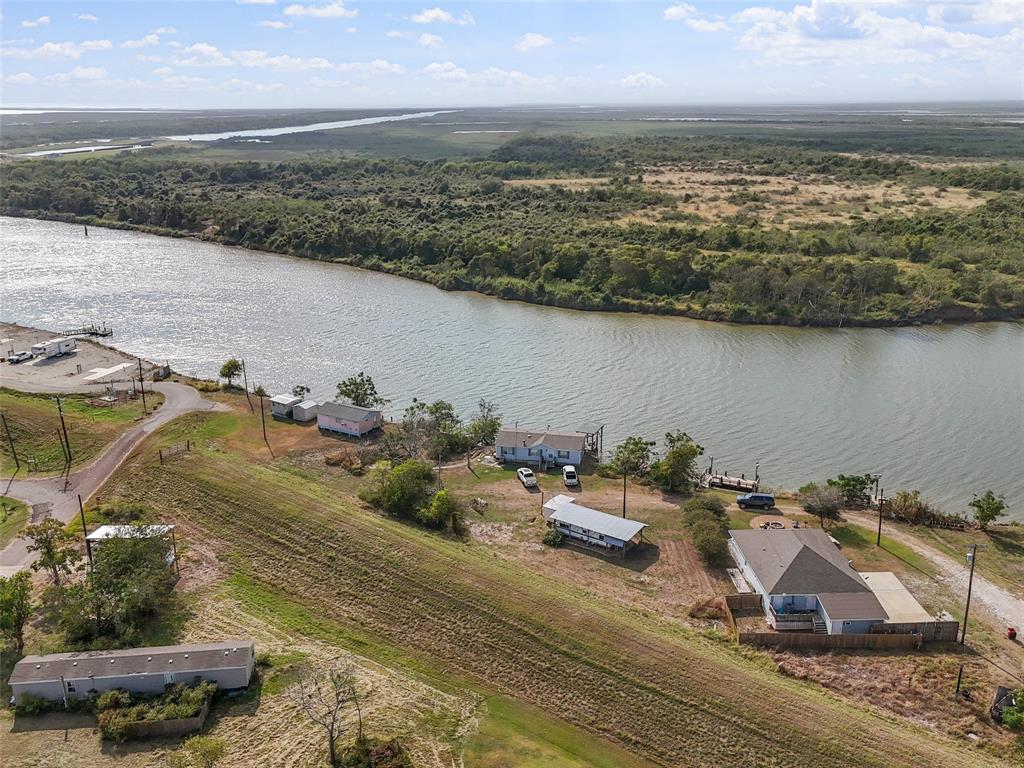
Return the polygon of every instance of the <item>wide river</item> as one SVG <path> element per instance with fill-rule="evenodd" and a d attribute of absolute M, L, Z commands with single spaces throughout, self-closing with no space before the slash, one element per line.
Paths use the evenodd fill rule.
<path fill-rule="evenodd" d="M 81 226 L 0 217 L 3 285 L 0 319 L 55 329 L 96 321 L 114 327 L 114 345 L 190 374 L 213 376 L 226 357 L 245 357 L 250 378 L 274 392 L 307 383 L 317 398 L 332 397 L 335 382 L 360 370 L 371 373 L 396 413 L 413 399 L 449 399 L 467 416 L 481 397 L 497 402 L 506 422 L 573 430 L 605 425 L 605 450 L 629 434 L 660 438 L 667 430 L 684 429 L 705 446 L 717 468 L 751 476 L 758 460 L 765 483 L 786 489 L 841 473 L 878 472 L 884 489 L 915 488 L 948 511 L 964 511 L 972 493 L 989 488 L 1006 495 L 1014 517 L 1024 520 L 1024 323 L 888 329 L 798 329 L 721 324 L 654 316 L 576 312 L 503 301 L 469 293 L 448 293 L 422 283 L 368 271 L 193 241 L 93 228 L 86 239 Z"/>

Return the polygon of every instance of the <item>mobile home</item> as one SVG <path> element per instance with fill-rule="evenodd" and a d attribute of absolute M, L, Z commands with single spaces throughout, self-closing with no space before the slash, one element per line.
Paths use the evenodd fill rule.
<path fill-rule="evenodd" d="M 372 409 L 328 401 L 319 405 L 317 415 L 318 428 L 323 431 L 334 432 L 359 437 L 375 429 L 382 428 L 383 422 L 383 413 L 378 409 Z"/>
<path fill-rule="evenodd" d="M 32 346 L 31 351 L 34 356 L 46 359 L 60 356 L 71 353 L 76 350 L 76 342 L 74 338 L 59 337 Z"/>

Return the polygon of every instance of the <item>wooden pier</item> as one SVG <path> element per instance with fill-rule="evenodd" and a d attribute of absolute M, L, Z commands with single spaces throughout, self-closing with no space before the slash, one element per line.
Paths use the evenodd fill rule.
<path fill-rule="evenodd" d="M 75 336 L 85 336 L 108 337 L 113 335 L 113 330 L 106 325 L 100 326 L 94 324 L 78 328 L 65 330 L 61 331 L 61 335 L 66 337 Z"/>
<path fill-rule="evenodd" d="M 759 489 L 759 484 L 758 480 L 751 480 L 744 477 L 737 477 L 724 474 L 714 474 L 706 473 L 701 479 L 701 485 L 708 488 L 717 488 L 747 492 L 755 492 Z"/>

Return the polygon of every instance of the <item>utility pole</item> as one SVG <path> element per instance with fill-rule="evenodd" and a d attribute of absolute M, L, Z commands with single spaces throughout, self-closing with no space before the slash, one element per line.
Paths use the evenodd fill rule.
<path fill-rule="evenodd" d="M 84 509 L 81 495 L 78 493 L 78 501 L 83 531 L 83 537 L 89 562 L 90 571 L 92 571 L 93 565 L 93 560 L 91 548 L 91 543 L 88 538 L 88 534 L 86 520 L 84 513 Z"/>
<path fill-rule="evenodd" d="M 64 444 L 66 448 L 66 455 L 69 465 L 72 460 L 71 449 L 61 404 L 60 398 L 57 396 L 56 401 L 58 410 L 63 434 Z"/>
<path fill-rule="evenodd" d="M 274 455 L 268 439 L 266 431 L 265 418 L 264 399 L 263 395 L 260 395 L 260 405 L 261 421 L 264 440 L 273 459 L 276 458 Z"/>
<path fill-rule="evenodd" d="M 964 645 L 966 636 L 968 616 L 969 610 L 977 550 L 979 545 L 975 544 L 970 544 L 970 550 L 967 554 L 967 560 L 970 565 L 970 571 L 967 598 L 966 604 L 960 644 Z"/>
<path fill-rule="evenodd" d="M 878 529 L 876 542 L 876 546 L 881 546 L 880 544 L 882 525 L 882 519 L 884 504 L 883 500 L 884 496 L 884 491 L 883 494 L 877 494 L 879 510 L 878 523 Z"/>
<path fill-rule="evenodd" d="M 143 416 L 147 415 L 147 409 L 145 395 L 142 364 L 141 357 L 137 358 L 139 371 L 139 384 L 143 405 Z"/>
<path fill-rule="evenodd" d="M 244 359 L 242 359 L 241 364 L 243 373 L 244 387 L 247 400 L 251 413 L 253 410 L 253 405 L 251 399 L 250 399 L 246 368 Z"/>
<path fill-rule="evenodd" d="M 16 470 L 15 475 L 19 469 L 20 471 L 20 463 L 5 415 L 0 412 L 0 419 L 2 421 L 10 449 L 16 465 Z"/>
<path fill-rule="evenodd" d="M 622 513 L 622 517 L 625 518 L 626 516 L 626 501 L 627 483 L 628 473 L 625 471 L 623 471 L 623 490 Z"/>

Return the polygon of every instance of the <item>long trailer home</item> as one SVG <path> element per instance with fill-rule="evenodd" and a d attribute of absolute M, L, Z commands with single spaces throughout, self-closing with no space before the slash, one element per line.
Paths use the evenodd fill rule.
<path fill-rule="evenodd" d="M 559 494 L 543 505 L 543 514 L 548 524 L 568 539 L 619 554 L 624 558 L 635 548 L 643 543 L 643 530 L 648 526 L 640 522 L 598 511 L 575 503 L 575 498 Z"/>

